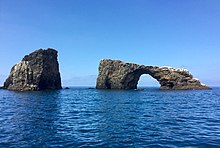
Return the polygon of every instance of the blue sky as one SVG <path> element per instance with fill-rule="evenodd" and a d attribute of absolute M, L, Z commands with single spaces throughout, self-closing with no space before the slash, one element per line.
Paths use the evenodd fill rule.
<path fill-rule="evenodd" d="M 220 24 L 220 0 L 118 0 L 17 0 L 0 0 L 0 84 L 2 84 L 9 73 L 12 66 L 23 58 L 23 56 L 37 49 L 41 48 L 45 49 L 49 47 L 57 49 L 59 53 L 59 61 L 63 85 L 95 85 L 96 78 L 98 73 L 98 66 L 100 59 L 106 58 L 117 59 L 140 64 L 179 67 L 187 68 L 192 74 L 203 82 L 209 85 L 220 85 Z M 142 76 L 140 83 L 144 85 L 158 85 L 158 83 L 149 76 Z"/>

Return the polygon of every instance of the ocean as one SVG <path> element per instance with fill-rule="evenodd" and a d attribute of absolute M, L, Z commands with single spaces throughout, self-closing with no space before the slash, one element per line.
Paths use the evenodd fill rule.
<path fill-rule="evenodd" d="M 220 88 L 216 87 L 211 90 L 195 90 L 163 91 L 153 87 L 146 88 L 142 91 L 128 90 L 103 90 L 89 89 L 86 87 L 72 87 L 69 89 L 50 91 L 20 92 L 4 90 L 0 90 L 0 147 L 95 147 L 111 147 L 115 148 L 120 147 L 199 147 L 220 147 Z"/>

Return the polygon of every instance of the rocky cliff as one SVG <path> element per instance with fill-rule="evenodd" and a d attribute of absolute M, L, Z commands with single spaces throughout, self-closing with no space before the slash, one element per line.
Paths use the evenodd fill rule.
<path fill-rule="evenodd" d="M 7 89 L 11 90 L 28 91 L 36 90 L 53 89 L 61 89 L 61 79 L 59 71 L 59 65 L 57 59 L 57 51 L 53 49 L 49 48 L 46 50 L 40 49 L 35 51 L 30 54 L 25 56 L 22 60 L 22 61 L 12 67 L 9 77 L 6 80 L 4 84 L 4 88 Z"/>
<path fill-rule="evenodd" d="M 138 81 L 139 79 L 142 74 L 148 74 L 157 80 L 160 84 L 160 89 L 169 89 L 180 90 L 185 89 L 183 90 L 194 89 L 210 89 L 209 87 L 201 83 L 198 79 L 194 78 L 192 74 L 187 70 L 181 68 L 177 69 L 169 67 L 150 66 L 140 65 L 132 63 L 126 63 L 118 60 L 104 59 L 100 61 L 99 70 L 99 74 L 97 79 L 96 88 L 99 89 L 136 89 L 137 87 Z"/>

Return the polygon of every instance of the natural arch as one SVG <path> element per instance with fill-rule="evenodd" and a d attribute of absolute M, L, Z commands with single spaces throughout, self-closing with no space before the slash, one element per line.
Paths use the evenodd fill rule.
<path fill-rule="evenodd" d="M 146 74 L 148 74 L 159 82 L 160 86 L 160 89 L 209 89 L 209 87 L 203 84 L 197 79 L 193 78 L 192 74 L 187 70 L 185 69 L 176 69 L 168 67 L 150 66 L 140 65 L 132 63 L 126 63 L 118 60 L 104 59 L 105 60 L 101 60 L 99 67 L 99 75 L 97 79 L 96 88 L 99 89 L 136 89 L 137 87 L 138 81 L 141 75 Z"/>

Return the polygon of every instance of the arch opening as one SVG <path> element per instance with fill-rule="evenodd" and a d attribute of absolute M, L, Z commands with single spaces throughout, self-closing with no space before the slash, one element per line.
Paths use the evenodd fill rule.
<path fill-rule="evenodd" d="M 145 69 L 140 69 L 136 70 L 126 75 L 125 79 L 124 80 L 124 89 L 137 89 L 139 81 L 142 75 L 144 76 L 146 75 L 152 79 L 154 79 L 150 81 L 154 81 L 154 83 L 160 86 L 160 85 L 157 79 L 152 76 L 150 71 L 149 71 Z"/>
<path fill-rule="evenodd" d="M 137 86 L 137 88 L 141 88 L 152 87 L 158 87 L 159 88 L 160 87 L 160 83 L 154 78 L 148 74 L 144 74 L 140 75 Z"/>

